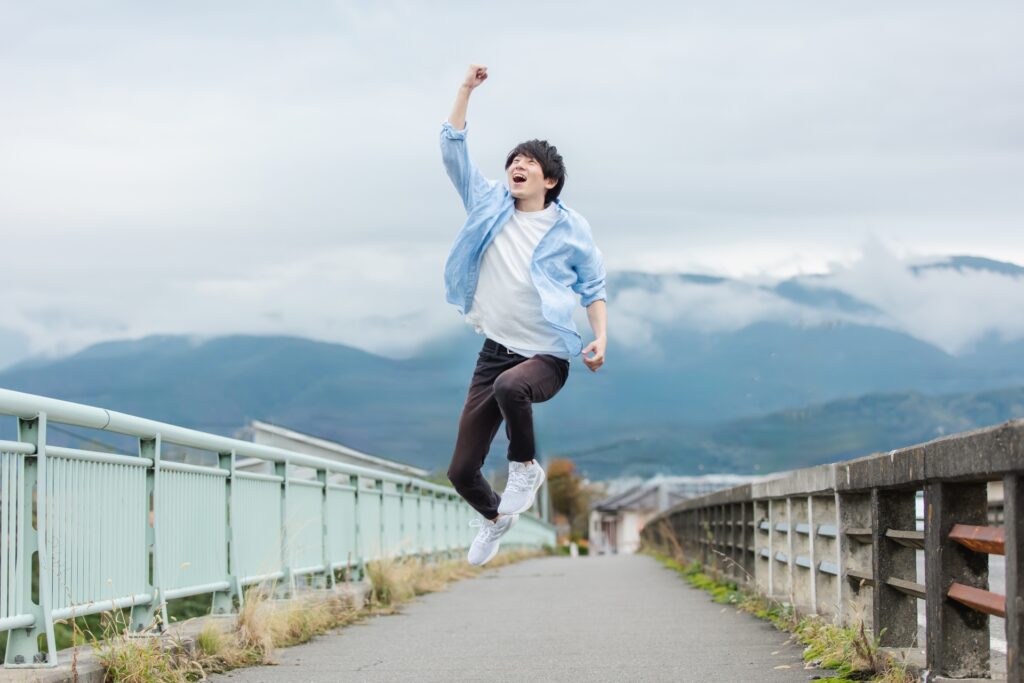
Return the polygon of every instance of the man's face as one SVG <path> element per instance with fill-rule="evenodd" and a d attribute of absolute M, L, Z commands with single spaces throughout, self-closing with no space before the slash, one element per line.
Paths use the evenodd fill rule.
<path fill-rule="evenodd" d="M 506 170 L 508 183 L 512 196 L 516 199 L 524 199 L 536 197 L 544 198 L 547 190 L 553 188 L 558 183 L 555 178 L 545 179 L 541 166 L 536 160 L 531 157 L 521 154 L 514 157 L 511 163 Z"/>

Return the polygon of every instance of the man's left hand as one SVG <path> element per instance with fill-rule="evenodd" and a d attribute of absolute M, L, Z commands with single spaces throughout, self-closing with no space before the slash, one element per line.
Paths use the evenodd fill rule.
<path fill-rule="evenodd" d="M 584 363 L 592 372 L 596 372 L 604 363 L 606 345 L 606 341 L 605 337 L 598 337 L 585 348 L 582 353 Z M 594 354 L 588 357 L 592 353 Z"/>

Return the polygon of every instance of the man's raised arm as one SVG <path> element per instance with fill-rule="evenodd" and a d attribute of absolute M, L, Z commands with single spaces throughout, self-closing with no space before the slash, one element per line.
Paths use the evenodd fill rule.
<path fill-rule="evenodd" d="M 442 158 L 447 173 L 458 192 L 467 211 L 471 210 L 480 197 L 491 190 L 491 184 L 486 180 L 472 161 L 466 147 L 466 115 L 470 93 L 487 78 L 487 70 L 485 66 L 471 65 L 460 87 L 449 118 L 442 128 L 441 137 L 441 146 Z"/>
<path fill-rule="evenodd" d="M 472 91 L 487 79 L 487 66 L 471 64 L 463 82 L 460 86 L 448 121 L 457 131 L 465 128 L 469 97 Z"/>

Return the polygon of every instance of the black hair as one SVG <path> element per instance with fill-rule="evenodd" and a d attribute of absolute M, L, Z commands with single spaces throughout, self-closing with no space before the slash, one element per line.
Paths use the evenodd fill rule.
<path fill-rule="evenodd" d="M 565 184 L 566 171 L 562 157 L 558 152 L 556 147 L 543 140 L 534 139 L 519 144 L 508 154 L 505 166 L 506 170 L 510 167 L 515 157 L 519 155 L 530 157 L 540 164 L 544 179 L 555 178 L 558 182 L 554 187 L 547 190 L 545 196 L 545 205 L 555 200 L 559 195 Z"/>

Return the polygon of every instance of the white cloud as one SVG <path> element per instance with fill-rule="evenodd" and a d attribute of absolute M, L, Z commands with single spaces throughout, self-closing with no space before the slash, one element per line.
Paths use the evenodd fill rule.
<path fill-rule="evenodd" d="M 932 261 L 919 256 L 899 257 L 878 241 L 865 246 L 863 257 L 848 267 L 839 268 L 820 282 L 843 290 L 883 311 L 878 323 L 928 342 L 952 354 L 963 353 L 985 337 L 994 336 L 1007 340 L 1024 339 L 1024 278 L 977 270 L 927 269 L 915 275 L 909 266 L 917 262 Z"/>
<path fill-rule="evenodd" d="M 730 332 L 760 321 L 783 322 L 794 325 L 813 325 L 836 321 L 877 326 L 902 332 L 953 354 L 967 353 L 980 341 L 991 336 L 1006 341 L 1024 338 L 1024 278 L 982 270 L 939 268 L 922 269 L 916 275 L 912 266 L 945 262 L 947 257 L 904 253 L 874 238 L 855 257 L 830 263 L 825 272 L 799 278 L 803 287 L 837 290 L 867 305 L 861 310 L 846 310 L 832 306 L 818 307 L 795 303 L 778 295 L 768 289 L 781 278 L 757 273 L 719 284 L 706 284 L 667 278 L 660 289 L 629 288 L 618 293 L 611 308 L 615 322 L 610 331 L 617 340 L 634 348 L 650 348 L 658 327 L 675 327 L 703 332 Z"/>
<path fill-rule="evenodd" d="M 806 324 L 821 321 L 821 314 L 789 302 L 750 283 L 741 281 L 707 284 L 668 280 L 657 293 L 638 288 L 622 291 L 616 296 L 613 307 L 617 326 L 621 324 L 629 329 L 626 339 L 648 341 L 655 328 L 675 327 L 703 332 L 733 332 L 756 322 L 768 320 L 786 321 L 796 324 Z"/>

